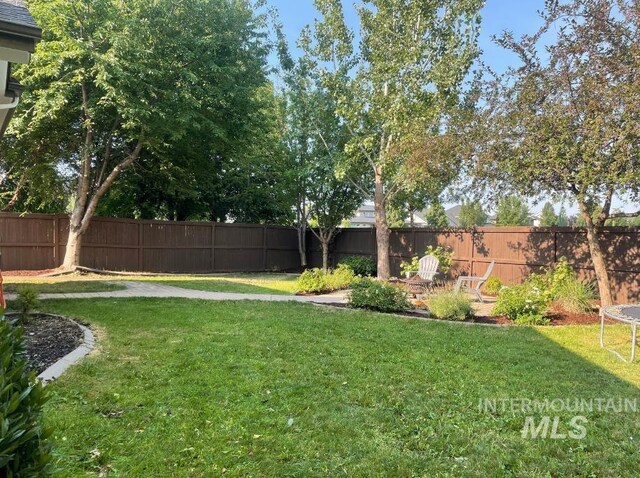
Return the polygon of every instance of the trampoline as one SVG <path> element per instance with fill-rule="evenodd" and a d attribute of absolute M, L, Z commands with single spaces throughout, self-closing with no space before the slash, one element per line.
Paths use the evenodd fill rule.
<path fill-rule="evenodd" d="M 640 304 L 629 304 L 625 305 L 620 305 L 604 307 L 601 312 L 600 341 L 601 347 L 606 348 L 604 342 L 604 336 L 605 318 L 631 325 L 632 333 L 632 337 L 631 354 L 629 362 L 633 362 L 635 357 L 635 352 L 637 340 L 637 327 L 640 322 Z M 626 360 L 617 352 L 611 349 L 607 349 L 626 362 Z"/>

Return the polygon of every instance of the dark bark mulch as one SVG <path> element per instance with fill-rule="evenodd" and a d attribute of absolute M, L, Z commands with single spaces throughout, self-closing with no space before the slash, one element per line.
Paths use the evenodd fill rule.
<path fill-rule="evenodd" d="M 600 323 L 600 316 L 596 313 L 583 313 L 579 314 L 563 311 L 554 311 L 549 317 L 551 319 L 550 326 L 575 325 L 591 325 Z M 505 316 L 475 316 L 465 322 L 498 325 L 513 325 L 513 322 Z M 395 315 L 401 315 L 409 317 L 416 317 L 426 319 L 430 318 L 427 314 L 415 311 L 410 310 L 402 312 L 394 312 Z M 342 308 L 348 308 L 348 305 L 343 303 L 328 303 L 323 305 L 327 305 Z M 614 323 L 614 321 L 607 320 L 607 322 Z"/>
<path fill-rule="evenodd" d="M 2 275 L 5 277 L 33 277 L 48 274 L 56 271 L 56 269 L 46 269 L 44 270 L 18 270 L 2 271 Z"/>
<path fill-rule="evenodd" d="M 83 341 L 84 334 L 77 324 L 64 317 L 37 313 L 32 316 L 30 321 L 24 325 L 24 336 L 27 349 L 26 354 L 29 365 L 38 374 L 78 347 Z"/>

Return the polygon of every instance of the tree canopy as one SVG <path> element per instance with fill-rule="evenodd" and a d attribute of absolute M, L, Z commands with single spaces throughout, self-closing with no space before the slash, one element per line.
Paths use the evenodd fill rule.
<path fill-rule="evenodd" d="M 277 174 L 279 117 L 264 111 L 274 108 L 273 91 L 269 92 L 266 61 L 269 49 L 263 17 L 254 13 L 254 6 L 247 1 L 201 0 L 172 1 L 58 0 L 32 0 L 30 8 L 45 33 L 31 61 L 14 72 L 27 89 L 6 140 L 23 146 L 22 157 L 42 143 L 42 154 L 52 169 L 68 174 L 74 189 L 65 267 L 70 267 L 78 263 L 80 238 L 98 208 L 138 214 L 182 218 L 192 215 L 182 210 L 201 211 L 203 217 L 231 216 L 231 207 L 220 206 L 215 200 L 222 197 L 235 204 L 234 218 L 255 221 L 287 207 L 278 204 L 278 193 L 282 193 Z M 138 164 L 104 206 L 99 203 L 130 166 Z M 226 178 L 215 180 L 222 170 Z M 250 186 L 251 198 L 244 196 Z"/>
<path fill-rule="evenodd" d="M 478 115 L 473 176 L 484 180 L 494 191 L 509 188 L 533 197 L 542 193 L 559 196 L 569 196 L 576 201 L 587 228 L 588 240 L 603 303 L 611 303 L 610 285 L 597 231 L 609 218 L 635 216 L 639 213 L 613 214 L 611 208 L 615 195 L 638 199 L 640 192 L 640 87 L 640 4 L 627 0 L 572 0 L 561 3 L 556 0 L 547 0 L 541 16 L 544 24 L 538 32 L 518 40 L 509 31 L 497 39 L 499 44 L 518 55 L 521 63 L 487 83 L 482 100 L 482 114 Z M 549 45 L 543 43 L 551 30 L 556 37 Z"/>

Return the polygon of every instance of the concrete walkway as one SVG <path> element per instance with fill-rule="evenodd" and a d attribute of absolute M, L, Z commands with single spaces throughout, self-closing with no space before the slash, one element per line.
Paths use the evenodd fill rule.
<path fill-rule="evenodd" d="M 116 291 L 83 293 L 56 293 L 40 294 L 40 299 L 75 299 L 98 298 L 136 298 L 140 297 L 161 298 L 183 298 L 209 300 L 215 301 L 232 300 L 277 301 L 289 301 L 313 303 L 347 303 L 347 293 L 343 291 L 317 296 L 306 296 L 238 293 L 204 291 L 174 287 L 157 283 L 129 281 L 113 281 L 112 284 L 125 285 L 128 289 Z M 15 295 L 6 296 L 8 300 L 15 299 Z"/>

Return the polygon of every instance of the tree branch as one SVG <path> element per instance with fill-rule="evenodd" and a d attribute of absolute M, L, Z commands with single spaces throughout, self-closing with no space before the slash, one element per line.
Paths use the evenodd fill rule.
<path fill-rule="evenodd" d="M 132 164 L 138 157 L 142 149 L 143 145 L 142 139 L 140 139 L 131 153 L 113 169 L 96 191 L 90 201 L 81 222 L 81 234 L 86 230 L 93 215 L 100 199 L 108 190 L 123 170 Z"/>

